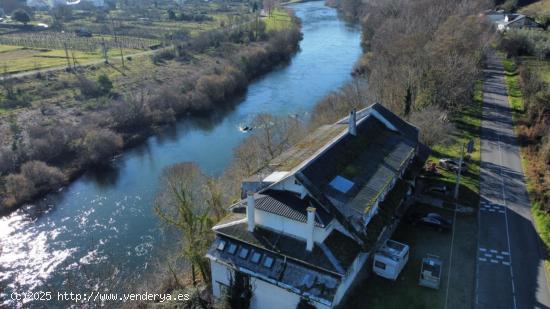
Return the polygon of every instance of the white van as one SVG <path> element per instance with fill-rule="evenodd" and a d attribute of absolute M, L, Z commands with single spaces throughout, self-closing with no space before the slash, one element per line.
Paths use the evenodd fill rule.
<path fill-rule="evenodd" d="M 398 276 L 408 261 L 409 255 L 409 246 L 392 240 L 387 240 L 380 250 L 377 251 L 374 256 L 373 271 L 380 276 L 392 280 L 396 280 Z"/>

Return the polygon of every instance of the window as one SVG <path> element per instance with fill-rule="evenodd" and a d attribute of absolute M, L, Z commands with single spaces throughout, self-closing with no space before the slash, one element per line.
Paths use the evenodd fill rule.
<path fill-rule="evenodd" d="M 247 258 L 249 253 L 249 249 L 244 247 L 241 247 L 241 248 L 239 252 L 239 257 L 243 259 L 246 259 Z"/>
<path fill-rule="evenodd" d="M 234 254 L 235 254 L 237 247 L 238 246 L 232 243 L 229 246 L 227 253 L 228 251 L 228 253 L 233 255 Z"/>
<path fill-rule="evenodd" d="M 217 250 L 222 251 L 224 250 L 227 242 L 224 240 L 220 240 L 217 247 Z"/>
<path fill-rule="evenodd" d="M 344 177 L 340 176 L 336 176 L 330 183 L 329 185 L 340 192 L 346 194 L 354 185 L 354 183 Z"/>
<path fill-rule="evenodd" d="M 220 296 L 227 295 L 229 294 L 229 286 L 226 284 L 222 283 L 218 281 L 216 282 L 219 284 Z"/>
<path fill-rule="evenodd" d="M 386 269 L 386 264 L 379 261 L 375 261 L 375 267 L 384 270 Z"/>
<path fill-rule="evenodd" d="M 258 264 L 261 258 L 262 254 L 256 251 L 254 251 L 251 258 L 251 262 L 257 264 Z"/>
<path fill-rule="evenodd" d="M 272 257 L 266 256 L 263 263 L 263 266 L 267 268 L 271 268 L 273 264 L 274 261 Z"/>

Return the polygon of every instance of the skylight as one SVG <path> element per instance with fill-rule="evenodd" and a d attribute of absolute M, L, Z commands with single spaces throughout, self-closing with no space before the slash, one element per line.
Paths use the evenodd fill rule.
<path fill-rule="evenodd" d="M 266 256 L 263 263 L 263 266 L 267 268 L 271 268 L 273 264 L 274 261 L 272 257 Z"/>
<path fill-rule="evenodd" d="M 246 259 L 247 258 L 249 253 L 249 249 L 244 247 L 241 247 L 241 248 L 239 252 L 239 257 L 243 259 Z"/>
<path fill-rule="evenodd" d="M 251 260 L 252 263 L 258 264 L 261 258 L 262 254 L 258 252 L 255 251 L 252 255 Z"/>
<path fill-rule="evenodd" d="M 230 254 L 235 254 L 237 247 L 237 245 L 232 243 L 230 243 L 229 247 L 227 252 Z"/>
<path fill-rule="evenodd" d="M 217 250 L 222 251 L 224 250 L 227 242 L 224 240 L 220 240 L 219 244 L 218 242 Z"/>
<path fill-rule="evenodd" d="M 346 193 L 354 186 L 354 183 L 344 177 L 338 175 L 330 182 L 330 186 L 337 190 L 338 191 L 345 194 Z"/>

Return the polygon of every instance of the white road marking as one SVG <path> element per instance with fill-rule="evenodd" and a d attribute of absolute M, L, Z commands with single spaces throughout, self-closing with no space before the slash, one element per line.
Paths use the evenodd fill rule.
<path fill-rule="evenodd" d="M 480 247 L 479 250 L 483 252 L 487 251 L 487 249 Z"/>
<path fill-rule="evenodd" d="M 507 215 L 507 211 L 505 211 L 504 216 L 505 216 L 506 232 L 508 248 L 510 253 L 510 264 L 509 262 L 512 288 L 512 292 L 514 308 L 515 309 L 517 308 L 517 303 L 516 299 L 515 286 L 513 271 L 513 267 L 511 264 L 512 258 L 511 253 L 511 249 L 509 231 L 509 227 Z M 502 194 L 503 202 L 503 206 L 508 209 L 507 205 L 505 189 L 503 173 L 502 172 L 503 165 L 502 152 L 500 133 L 497 130 L 498 143 L 500 158 L 500 164 L 499 169 L 501 181 Z"/>
<path fill-rule="evenodd" d="M 497 255 L 496 258 L 499 259 L 504 259 L 504 257 L 499 255 Z"/>
<path fill-rule="evenodd" d="M 509 266 L 510 266 L 510 262 L 504 261 L 502 261 L 502 264 Z"/>
<path fill-rule="evenodd" d="M 485 258 L 481 258 L 480 256 L 479 260 L 485 262 L 488 260 Z"/>
<path fill-rule="evenodd" d="M 493 253 L 498 253 L 498 251 L 493 249 L 491 249 L 490 252 Z"/>
<path fill-rule="evenodd" d="M 506 251 L 502 251 L 501 254 L 506 255 L 510 255 L 510 253 Z"/>
<path fill-rule="evenodd" d="M 485 253 L 484 255 L 487 257 L 492 257 L 492 254 Z"/>
<path fill-rule="evenodd" d="M 491 260 L 490 259 L 491 263 L 497 263 L 500 261 L 492 259 Z"/>

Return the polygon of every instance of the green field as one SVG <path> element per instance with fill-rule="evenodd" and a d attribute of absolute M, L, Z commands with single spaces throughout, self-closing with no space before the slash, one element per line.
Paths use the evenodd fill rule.
<path fill-rule="evenodd" d="M 66 54 L 64 50 L 56 50 L 29 48 L 18 46 L 0 45 L 0 68 L 3 73 L 5 69 L 9 73 L 14 73 L 60 66 L 63 66 L 67 64 Z M 74 51 L 69 51 L 69 57 L 73 63 L 73 55 L 79 64 L 84 64 L 96 61 L 100 61 L 103 56 L 99 50 L 93 53 Z M 108 58 L 120 57 L 120 51 L 115 49 L 108 50 Z M 133 54 L 140 51 L 129 49 L 122 49 L 125 55 Z"/>
<path fill-rule="evenodd" d="M 292 23 L 291 18 L 289 15 L 284 9 L 276 8 L 271 13 L 271 14 L 263 19 L 266 24 L 266 27 L 267 31 L 274 30 L 278 30 L 283 29 L 289 27 Z"/>

